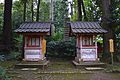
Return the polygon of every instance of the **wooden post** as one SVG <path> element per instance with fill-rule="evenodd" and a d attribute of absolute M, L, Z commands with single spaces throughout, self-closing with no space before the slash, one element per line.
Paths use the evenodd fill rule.
<path fill-rule="evenodd" d="M 22 44 L 22 56 L 21 54 L 23 60 L 25 58 L 24 54 L 25 56 L 24 52 L 25 42 L 25 36 L 23 35 L 22 41 L 23 39 Z"/>
<path fill-rule="evenodd" d="M 114 48 L 114 44 L 113 39 L 109 39 L 109 50 L 111 54 L 111 59 L 113 65 L 114 60 L 113 59 Z"/>

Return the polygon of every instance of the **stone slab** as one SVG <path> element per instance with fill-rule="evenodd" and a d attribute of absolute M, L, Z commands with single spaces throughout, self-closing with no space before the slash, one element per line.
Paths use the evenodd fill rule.
<path fill-rule="evenodd" d="M 104 70 L 104 68 L 100 67 L 85 67 L 86 70 Z"/>
<path fill-rule="evenodd" d="M 76 67 L 80 67 L 78 66 L 83 67 L 105 67 L 106 64 L 101 62 L 81 62 L 79 63 L 75 61 L 72 61 L 72 62 Z"/>
<path fill-rule="evenodd" d="M 28 62 L 22 63 L 22 62 L 15 65 L 15 68 L 40 68 L 44 69 L 49 63 L 49 61 L 45 61 L 44 63 L 36 62 L 30 62 L 26 63 Z"/>

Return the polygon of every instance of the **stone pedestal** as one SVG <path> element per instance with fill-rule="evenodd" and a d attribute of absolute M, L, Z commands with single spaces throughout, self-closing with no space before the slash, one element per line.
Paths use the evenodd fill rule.
<path fill-rule="evenodd" d="M 82 61 L 84 60 L 79 57 L 75 57 L 75 60 L 74 61 L 78 62 L 76 63 L 85 62 L 100 62 L 100 59 L 98 58 L 94 61 Z"/>
<path fill-rule="evenodd" d="M 35 58 L 23 59 L 23 61 L 27 61 L 38 62 L 45 62 L 47 60 L 46 57 L 44 57 L 41 59 Z"/>

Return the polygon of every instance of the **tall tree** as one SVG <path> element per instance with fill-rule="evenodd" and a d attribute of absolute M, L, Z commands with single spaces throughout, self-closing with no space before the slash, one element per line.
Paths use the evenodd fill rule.
<path fill-rule="evenodd" d="M 78 20 L 81 21 L 83 20 L 82 15 L 83 17 L 82 13 L 84 13 L 84 20 L 87 20 L 87 17 L 85 8 L 84 1 L 82 0 L 77 0 L 78 6 Z"/>
<path fill-rule="evenodd" d="M 27 5 L 26 7 L 27 1 L 28 0 L 21 0 L 21 2 L 23 5 L 24 10 L 23 13 L 23 20 L 25 23 L 26 19 L 26 13 Z"/>
<path fill-rule="evenodd" d="M 78 20 L 81 21 L 82 21 L 82 10 L 81 7 L 82 9 L 81 5 L 82 1 L 81 0 L 77 0 L 78 6 Z"/>
<path fill-rule="evenodd" d="M 113 39 L 114 38 L 113 27 L 111 23 L 111 16 L 110 7 L 111 3 L 110 0 L 102 0 L 102 9 L 103 13 L 102 22 L 102 26 L 109 32 L 106 34 L 104 34 L 104 53 L 109 53 L 109 39 L 112 38 Z"/>
<path fill-rule="evenodd" d="M 34 19 L 33 20 L 34 16 L 33 6 L 34 8 L 33 4 L 33 0 L 31 0 L 31 7 L 32 15 L 31 13 L 32 23 Z"/>
<path fill-rule="evenodd" d="M 24 8 L 23 15 L 23 19 L 24 23 L 26 20 L 26 16 L 27 4 L 27 0 L 21 0 L 21 2 L 22 2 L 24 7 L 22 8 Z M 21 41 L 23 41 L 22 46 L 22 57 L 24 57 L 24 42 L 25 44 L 24 40 L 25 38 L 23 36 L 23 40 Z"/>
<path fill-rule="evenodd" d="M 3 45 L 6 47 L 4 48 L 6 51 L 10 51 L 12 43 L 12 17 L 11 19 L 12 11 L 12 0 L 5 0 L 4 11 L 4 18 L 3 31 Z"/>
<path fill-rule="evenodd" d="M 77 3 L 78 0 L 73 0 L 72 5 L 74 6 L 72 8 L 74 9 L 70 9 L 74 11 L 72 11 L 73 13 L 71 16 L 71 20 L 75 21 L 78 20 L 78 12 L 77 14 L 78 11 L 77 6 L 78 8 Z"/>
<path fill-rule="evenodd" d="M 2 33 L 3 23 L 3 15 L 4 9 L 3 11 L 4 5 L 5 4 L 0 3 L 0 37 L 1 35 L 2 37 Z M 0 38 L 0 45 L 2 41 L 1 42 L 1 36 Z"/>
<path fill-rule="evenodd" d="M 50 3 L 48 2 L 43 2 L 42 0 L 40 7 L 40 12 L 38 13 L 42 16 L 39 16 L 39 20 L 42 21 L 50 21 L 50 10 L 49 12 L 50 8 L 49 5 L 50 7 Z"/>
<path fill-rule="evenodd" d="M 38 0 L 37 9 L 36 21 L 39 21 L 39 14 L 40 4 L 40 0 Z"/>
<path fill-rule="evenodd" d="M 87 20 L 87 17 L 85 7 L 83 0 L 81 0 L 81 4 L 83 9 L 84 16 L 84 20 Z"/>

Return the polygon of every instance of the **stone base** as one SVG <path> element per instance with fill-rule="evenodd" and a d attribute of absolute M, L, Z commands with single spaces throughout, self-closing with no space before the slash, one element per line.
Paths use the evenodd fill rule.
<path fill-rule="evenodd" d="M 75 61 L 78 63 L 85 62 L 100 62 L 100 59 L 98 58 L 94 61 L 90 60 L 92 61 L 85 61 L 82 59 L 78 57 L 75 57 Z"/>
<path fill-rule="evenodd" d="M 75 67 L 85 68 L 86 67 L 105 67 L 107 65 L 105 63 L 99 62 L 76 62 L 74 59 L 72 62 Z"/>
<path fill-rule="evenodd" d="M 35 62 L 33 61 L 37 62 L 41 62 L 46 61 L 46 57 L 42 58 L 44 59 L 34 58 L 23 59 L 23 61 L 28 61 Z"/>
<path fill-rule="evenodd" d="M 19 63 L 15 65 L 15 68 L 40 68 L 44 69 L 46 66 L 47 68 L 47 66 L 49 62 L 46 58 L 46 56 L 44 59 L 36 60 L 38 61 L 34 60 L 36 61 L 32 60 L 30 60 L 22 59 L 24 60 Z"/>

